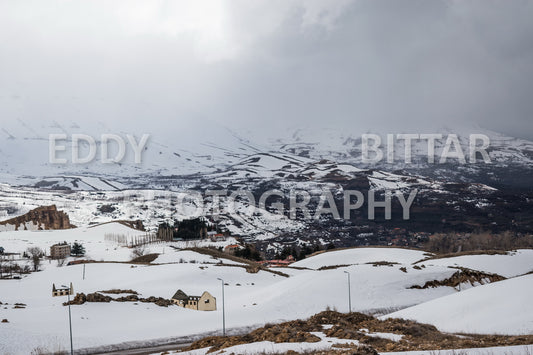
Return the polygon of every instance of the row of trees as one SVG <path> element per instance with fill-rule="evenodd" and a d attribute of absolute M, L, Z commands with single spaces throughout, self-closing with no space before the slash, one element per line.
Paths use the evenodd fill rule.
<path fill-rule="evenodd" d="M 207 237 L 207 232 L 211 230 L 216 230 L 215 226 L 208 226 L 204 218 L 198 217 L 200 218 L 188 219 L 180 221 L 175 220 L 173 224 L 167 223 L 166 222 L 159 225 L 157 235 L 158 238 L 165 241 L 170 241 L 178 239 L 185 240 L 189 240 L 202 239 Z"/>
<path fill-rule="evenodd" d="M 247 259 L 256 261 L 260 261 L 263 259 L 261 255 L 256 249 L 253 245 L 248 244 L 247 243 L 243 249 L 236 250 L 234 253 L 235 256 Z"/>
<path fill-rule="evenodd" d="M 320 246 L 322 245 L 316 244 L 311 245 L 307 244 L 301 247 L 289 246 L 285 247 L 275 255 L 275 259 L 279 259 L 284 260 L 291 256 L 296 260 L 300 260 L 305 259 L 307 256 L 324 249 Z M 331 243 L 326 246 L 327 250 L 335 249 L 335 244 Z"/>
<path fill-rule="evenodd" d="M 4 255 L 0 255 L 0 279 L 7 277 L 8 278 L 12 278 L 14 274 L 27 274 L 31 272 L 31 267 L 28 265 L 24 265 L 22 266 L 10 260 Z"/>
<path fill-rule="evenodd" d="M 424 246 L 426 250 L 436 253 L 450 253 L 485 250 L 511 250 L 521 248 L 533 248 L 533 235 L 524 235 L 507 232 L 495 234 L 486 232 L 463 235 L 457 235 L 441 234 L 433 236 L 430 239 Z"/>

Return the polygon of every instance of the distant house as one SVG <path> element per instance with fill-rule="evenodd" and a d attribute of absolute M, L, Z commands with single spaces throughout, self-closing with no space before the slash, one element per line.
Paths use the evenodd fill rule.
<path fill-rule="evenodd" d="M 71 249 L 70 245 L 65 242 L 63 243 L 55 244 L 50 247 L 50 255 L 52 259 L 63 259 L 71 255 Z"/>
<path fill-rule="evenodd" d="M 224 241 L 226 240 L 226 236 L 224 234 L 220 233 L 216 233 L 208 232 L 208 235 L 211 241 L 215 242 Z M 211 234 L 209 234 L 209 233 L 213 233 Z"/>
<path fill-rule="evenodd" d="M 216 310 L 216 298 L 212 296 L 209 292 L 205 291 L 201 296 L 189 296 L 180 289 L 174 295 L 171 300 L 175 304 L 182 307 L 195 310 L 206 311 L 212 311 Z"/>
<path fill-rule="evenodd" d="M 52 292 L 52 296 L 54 297 L 70 295 L 73 295 L 73 287 L 71 282 L 69 287 L 56 288 L 55 284 L 53 284 Z"/>
<path fill-rule="evenodd" d="M 294 262 L 295 260 L 293 256 L 289 255 L 286 259 L 282 260 L 278 259 L 272 260 L 259 261 L 258 263 L 259 263 L 266 267 L 284 267 L 288 266 Z"/>

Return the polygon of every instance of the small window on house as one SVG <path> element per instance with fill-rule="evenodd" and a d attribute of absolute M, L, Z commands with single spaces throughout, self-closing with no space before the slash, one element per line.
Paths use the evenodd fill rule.
<path fill-rule="evenodd" d="M 209 303 L 209 299 L 207 299 L 203 302 L 208 303 Z"/>

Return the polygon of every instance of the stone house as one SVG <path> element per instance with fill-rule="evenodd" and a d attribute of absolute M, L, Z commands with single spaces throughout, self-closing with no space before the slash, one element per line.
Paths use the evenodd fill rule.
<path fill-rule="evenodd" d="M 216 234 L 209 235 L 210 240 L 214 242 L 217 242 L 226 241 L 226 235 L 221 233 L 214 233 Z"/>
<path fill-rule="evenodd" d="M 73 295 L 73 288 L 72 283 L 70 283 L 70 287 L 68 288 L 63 287 L 58 289 L 58 287 L 57 289 L 54 283 L 53 285 L 52 292 L 52 296 L 54 297 L 70 295 Z"/>
<path fill-rule="evenodd" d="M 200 296 L 190 296 L 186 294 L 180 289 L 174 295 L 171 299 L 173 303 L 179 306 L 190 309 L 204 311 L 212 311 L 216 310 L 216 298 L 206 291 Z"/>
<path fill-rule="evenodd" d="M 63 259 L 71 255 L 71 249 L 70 245 L 65 242 L 63 243 L 55 244 L 50 247 L 50 257 L 53 259 Z"/>

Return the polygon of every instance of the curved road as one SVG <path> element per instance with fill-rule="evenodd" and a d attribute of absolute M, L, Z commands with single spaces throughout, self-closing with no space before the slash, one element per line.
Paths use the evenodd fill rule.
<path fill-rule="evenodd" d="M 190 343 L 182 343 L 170 344 L 158 346 L 144 348 L 140 348 L 127 350 L 122 350 L 112 351 L 108 352 L 94 353 L 94 355 L 148 355 L 156 353 L 160 353 L 165 351 L 169 351 L 181 349 L 191 345 L 193 343 L 189 342 Z"/>

